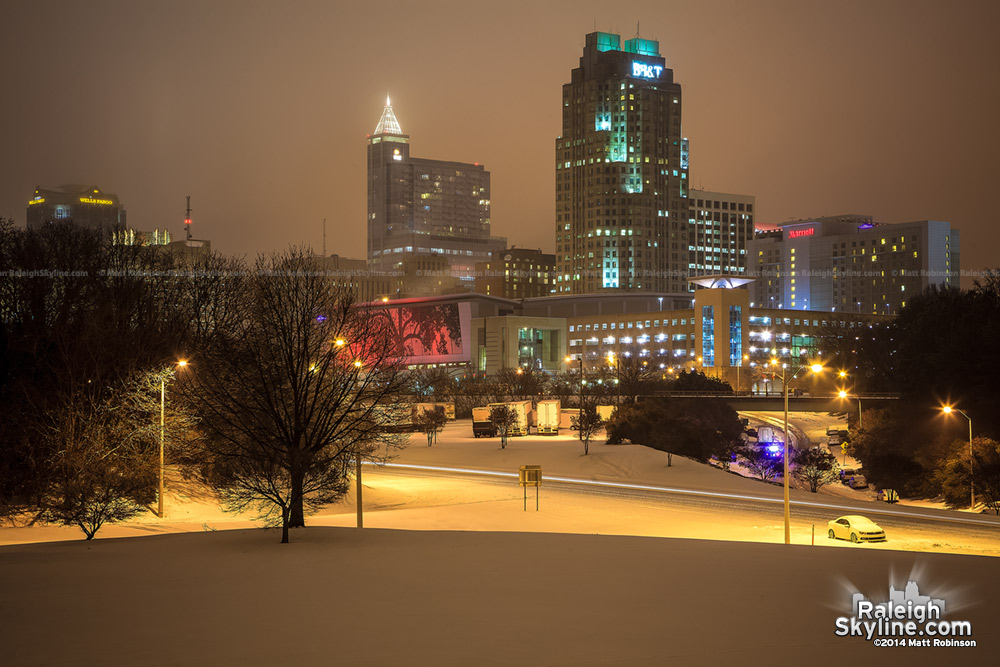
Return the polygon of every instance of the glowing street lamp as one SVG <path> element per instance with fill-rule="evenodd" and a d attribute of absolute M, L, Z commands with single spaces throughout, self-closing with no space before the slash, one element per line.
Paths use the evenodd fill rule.
<path fill-rule="evenodd" d="M 612 351 L 608 353 L 607 358 L 609 365 L 614 364 L 616 372 L 616 407 L 620 406 L 620 368 L 619 357 Z"/>
<path fill-rule="evenodd" d="M 859 430 L 863 428 L 862 400 L 859 394 L 853 397 L 858 400 L 859 414 L 859 421 L 858 426 Z M 846 390 L 839 390 L 838 395 L 839 399 L 846 399 L 851 398 Z M 843 442 L 841 444 L 844 460 L 844 464 L 846 467 L 846 448 Z M 839 376 L 843 377 L 847 374 L 843 371 L 840 371 Z"/>
<path fill-rule="evenodd" d="M 740 390 L 741 386 L 740 379 L 740 371 L 742 367 L 744 362 L 749 360 L 749 355 L 744 354 L 740 360 L 740 362 L 737 366 L 737 381 L 736 394 L 739 395 Z"/>
<path fill-rule="evenodd" d="M 789 436 L 788 423 L 788 393 L 789 383 L 802 371 L 808 369 L 815 373 L 820 373 L 823 369 L 822 365 L 817 363 L 807 366 L 801 366 L 789 377 L 783 364 L 779 364 L 777 359 L 772 358 L 769 365 L 780 367 L 781 371 L 780 376 L 783 384 L 784 406 L 783 480 L 784 528 L 785 543 L 790 545 L 790 509 L 789 486 L 788 451 Z"/>
<path fill-rule="evenodd" d="M 859 429 L 863 428 L 862 404 L 862 400 L 859 394 L 852 397 L 857 399 L 859 406 Z M 839 390 L 838 397 L 842 399 L 846 399 L 851 398 L 850 394 L 845 390 Z"/>
<path fill-rule="evenodd" d="M 585 381 L 583 374 L 583 357 L 581 353 L 580 364 L 580 383 L 579 406 L 580 413 L 582 416 L 583 408 L 583 393 Z M 564 359 L 567 364 L 571 363 L 572 359 L 569 355 Z M 578 431 L 579 439 L 582 439 L 582 430 Z"/>
<path fill-rule="evenodd" d="M 359 446 L 356 452 L 356 498 L 357 528 L 363 528 L 362 480 L 362 467 L 361 448 Z M 363 365 L 361 359 L 356 359 L 353 363 L 354 367 L 360 370 Z M 337 346 L 342 346 L 346 342 L 339 338 L 336 342 Z"/>
<path fill-rule="evenodd" d="M 947 405 L 942 407 L 942 411 L 946 414 L 954 412 L 960 413 L 968 420 L 969 428 L 970 480 L 970 509 L 975 509 L 975 502 L 973 476 L 973 445 L 972 422 L 971 417 L 964 411 Z"/>
<path fill-rule="evenodd" d="M 157 514 L 159 518 L 164 518 L 164 452 L 165 430 L 165 376 L 161 374 L 161 420 L 159 452 L 158 498 L 158 509 Z M 181 360 L 175 363 L 178 368 L 185 368 L 189 363 L 185 360 Z"/>

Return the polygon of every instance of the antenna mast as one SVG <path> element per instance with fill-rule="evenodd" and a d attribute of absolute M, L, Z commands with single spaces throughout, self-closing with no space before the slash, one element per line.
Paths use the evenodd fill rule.
<path fill-rule="evenodd" d="M 323 256 L 325 257 L 327 256 L 326 249 L 326 217 L 323 220 L 323 245 L 322 243 Z"/>
<path fill-rule="evenodd" d="M 186 235 L 186 241 L 191 241 L 191 226 L 192 222 L 191 215 L 190 196 L 187 196 L 186 199 L 187 206 L 186 207 L 185 227 Z"/>

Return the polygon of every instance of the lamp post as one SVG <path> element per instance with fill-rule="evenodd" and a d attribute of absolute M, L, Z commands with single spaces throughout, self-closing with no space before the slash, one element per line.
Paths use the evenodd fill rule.
<path fill-rule="evenodd" d="M 789 487 L 788 452 L 789 435 L 788 426 L 788 391 L 789 383 L 803 370 L 807 368 L 816 373 L 822 372 L 822 367 L 819 363 L 808 366 L 802 366 L 789 377 L 784 366 L 780 364 L 784 399 L 784 415 L 783 426 L 784 430 L 783 457 L 783 493 L 784 515 L 784 532 L 785 544 L 790 544 L 790 510 Z M 771 359 L 771 365 L 779 366 L 777 359 Z"/>
<path fill-rule="evenodd" d="M 863 428 L 862 405 L 862 400 L 859 394 L 854 397 L 858 400 L 859 408 L 859 430 Z M 840 390 L 838 393 L 839 398 L 844 399 L 850 398 L 849 394 L 844 390 Z M 844 466 L 846 466 L 846 448 L 843 442 L 841 444 L 844 460 Z M 844 377 L 844 372 L 840 371 L 840 377 Z"/>
<path fill-rule="evenodd" d="M 620 364 L 618 356 L 613 351 L 608 353 L 607 357 L 609 364 L 613 363 L 616 371 L 616 376 L 615 380 L 616 384 L 616 408 L 620 406 Z"/>
<path fill-rule="evenodd" d="M 740 391 L 741 384 L 740 379 L 740 371 L 743 365 L 743 362 L 749 360 L 749 355 L 744 354 L 740 360 L 737 366 L 737 378 L 736 395 L 739 395 Z"/>
<path fill-rule="evenodd" d="M 164 455 L 165 433 L 165 375 L 161 375 L 161 415 L 160 432 L 159 455 L 158 496 L 158 509 L 157 514 L 159 518 L 164 518 Z M 187 360 L 181 360 L 176 363 L 176 367 L 183 368 L 187 365 Z"/>
<path fill-rule="evenodd" d="M 969 426 L 970 481 L 970 510 L 974 510 L 975 506 L 975 502 L 973 476 L 973 445 L 972 422 L 971 418 L 965 411 L 949 406 L 945 406 L 941 409 L 945 414 L 949 414 L 954 411 L 961 414 L 968 420 Z"/>
<path fill-rule="evenodd" d="M 583 377 L 583 357 L 581 353 L 580 364 L 580 379 L 579 402 L 580 415 L 582 416 L 583 410 L 583 390 L 585 381 Z M 572 359 L 569 355 L 564 359 L 567 364 L 571 363 Z M 578 436 L 582 441 L 582 429 L 578 432 Z"/>
<path fill-rule="evenodd" d="M 362 460 L 360 443 L 356 450 L 356 489 L 357 501 L 356 505 L 357 519 L 357 528 L 363 528 L 362 480 Z M 356 360 L 352 363 L 359 373 L 363 365 L 361 360 Z M 335 343 L 339 346 L 344 345 L 339 338 Z"/>
<path fill-rule="evenodd" d="M 854 398 L 856 398 L 858 402 L 859 406 L 859 429 L 863 428 L 862 401 L 861 395 L 855 395 Z M 846 390 L 840 390 L 838 393 L 838 397 L 842 399 L 847 399 L 851 398 L 851 397 Z"/>

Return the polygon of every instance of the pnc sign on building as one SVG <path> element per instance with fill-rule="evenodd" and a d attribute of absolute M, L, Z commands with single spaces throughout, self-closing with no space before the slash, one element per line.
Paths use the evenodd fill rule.
<path fill-rule="evenodd" d="M 663 71 L 664 67 L 657 65 L 652 65 L 637 61 L 632 61 L 632 76 L 652 79 L 653 78 L 658 78 Z"/>
<path fill-rule="evenodd" d="M 787 238 L 790 239 L 814 235 L 815 231 L 815 228 L 811 227 L 810 228 L 795 230 L 787 230 Z"/>

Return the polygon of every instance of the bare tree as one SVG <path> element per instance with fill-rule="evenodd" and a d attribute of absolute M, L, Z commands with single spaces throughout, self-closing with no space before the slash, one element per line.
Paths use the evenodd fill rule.
<path fill-rule="evenodd" d="M 158 465 L 158 440 L 161 434 L 159 393 L 161 384 L 172 371 L 145 373 L 132 381 L 107 392 L 107 398 L 98 398 L 85 392 L 78 392 L 49 411 L 44 426 L 38 429 L 38 437 L 48 443 L 49 458 L 46 462 L 46 489 L 40 501 L 43 518 L 47 521 L 80 527 L 91 540 L 104 523 L 127 520 L 142 513 L 155 494 Z M 186 415 L 172 409 L 164 423 L 162 434 L 166 443 L 175 444 L 191 427 L 191 419 Z"/>
<path fill-rule="evenodd" d="M 808 484 L 811 492 L 815 493 L 824 485 L 837 481 L 839 468 L 836 458 L 827 448 L 813 447 L 795 451 L 793 459 L 795 466 L 792 473 L 795 478 Z"/>
<path fill-rule="evenodd" d="M 744 466 L 756 477 L 764 481 L 772 481 L 781 476 L 783 472 L 783 458 L 772 456 L 758 445 L 748 444 L 739 450 L 738 454 L 741 458 Z"/>
<path fill-rule="evenodd" d="M 434 410 L 419 410 L 413 418 L 413 424 L 416 429 L 426 434 L 427 440 L 427 445 L 431 446 L 437 437 L 437 433 L 443 429 L 447 422 L 447 418 L 443 406 L 435 406 Z"/>
<path fill-rule="evenodd" d="M 505 368 L 499 371 L 494 378 L 494 382 L 498 385 L 499 393 L 507 397 L 511 400 L 536 400 L 544 392 L 548 379 L 544 372 L 530 367 L 521 367 L 517 368 Z"/>
<path fill-rule="evenodd" d="M 498 405 L 491 408 L 490 413 L 490 420 L 501 439 L 501 448 L 505 449 L 507 444 L 507 440 L 517 423 L 517 415 L 511 407 L 506 405 Z"/>
<path fill-rule="evenodd" d="M 651 367 L 648 360 L 642 359 L 635 355 L 619 356 L 616 361 L 617 366 L 614 370 L 617 375 L 616 379 L 619 393 L 626 401 L 635 402 L 638 395 L 648 393 L 648 389 L 659 376 L 658 370 Z"/>
<path fill-rule="evenodd" d="M 306 250 L 294 250 L 258 259 L 242 290 L 241 317 L 230 330 L 218 333 L 184 379 L 183 390 L 199 415 L 206 440 L 199 452 L 202 477 L 218 490 L 232 510 L 255 506 L 263 517 L 282 524 L 282 542 L 288 542 L 288 528 L 304 525 L 305 513 L 340 498 L 346 492 L 348 473 L 359 460 L 385 457 L 407 440 L 405 435 L 391 432 L 392 412 L 386 409 L 405 388 L 398 344 L 391 336 L 390 322 L 356 303 L 350 289 L 313 268 Z"/>
<path fill-rule="evenodd" d="M 109 433 L 105 411 L 118 407 L 137 377 L 169 367 L 198 336 L 199 324 L 210 330 L 216 320 L 207 306 L 217 300 L 211 284 L 202 290 L 201 307 L 192 308 L 192 279 L 176 272 L 172 256 L 154 248 L 111 242 L 109 235 L 65 222 L 29 229 L 16 229 L 0 220 L 0 418 L 0 514 L 28 520 L 41 519 L 41 512 L 62 472 L 78 464 L 98 433 Z M 73 448 L 67 450 L 57 427 L 69 438 L 68 421 L 94 424 L 94 434 L 83 431 L 72 437 Z"/>
<path fill-rule="evenodd" d="M 598 413 L 594 404 L 587 404 L 581 408 L 578 416 L 572 417 L 572 422 L 579 432 L 579 437 L 584 446 L 584 455 L 589 455 L 589 445 L 590 441 L 604 426 L 604 421 Z"/>

